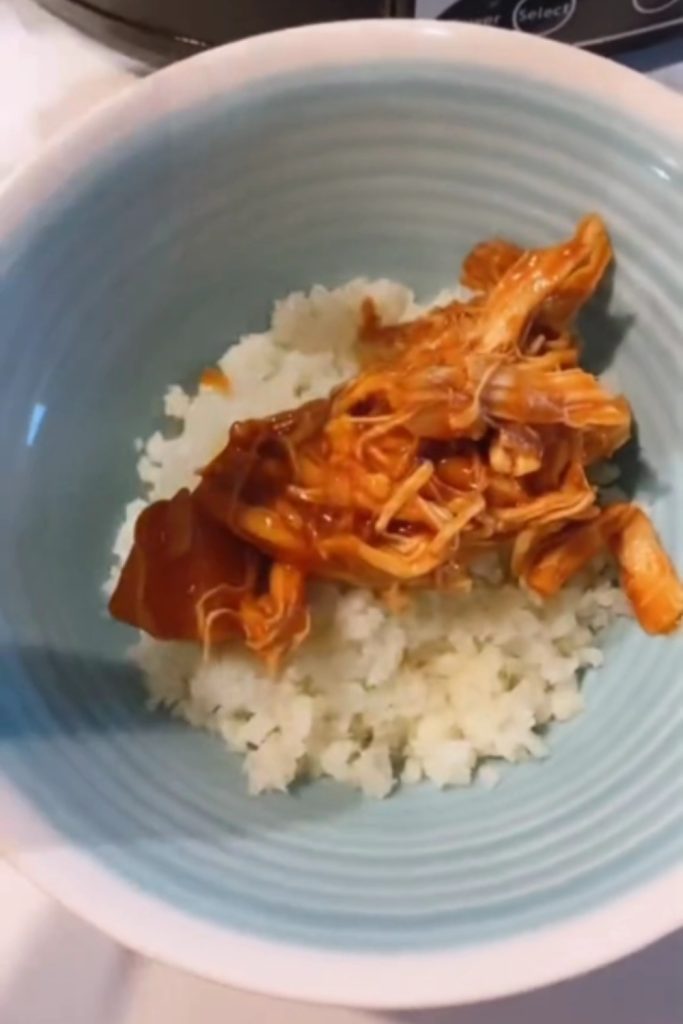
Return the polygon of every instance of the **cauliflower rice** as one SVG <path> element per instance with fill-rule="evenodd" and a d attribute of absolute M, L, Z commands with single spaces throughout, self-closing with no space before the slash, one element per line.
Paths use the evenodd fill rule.
<path fill-rule="evenodd" d="M 488 787 L 499 779 L 493 758 L 516 762 L 548 753 L 539 731 L 552 721 L 565 721 L 581 711 L 580 673 L 603 662 L 597 637 L 625 607 L 624 597 L 610 578 L 596 571 L 546 603 L 505 580 L 497 561 L 481 564 L 473 591 L 466 595 L 417 594 L 403 613 L 393 614 L 368 591 L 321 584 L 314 588 L 312 633 L 274 681 L 255 657 L 238 645 L 206 660 L 197 645 L 159 642 L 144 635 L 131 653 L 144 672 L 153 703 L 165 705 L 192 725 L 213 731 L 242 756 L 250 793 L 286 789 L 296 778 L 326 775 L 361 789 L 367 796 L 384 797 L 398 784 L 428 779 L 439 787 L 470 784 L 475 778 Z M 158 431 L 142 446 L 138 466 L 145 496 L 129 504 L 115 544 L 110 590 L 131 547 L 135 520 L 148 501 L 171 497 L 178 489 L 198 483 L 197 471 L 222 449 L 229 426 L 236 420 L 264 416 L 324 395 L 357 370 L 354 349 L 363 298 L 371 296 L 386 323 L 410 319 L 422 312 L 410 290 L 394 282 L 356 280 L 332 291 L 316 285 L 309 295 L 295 294 L 276 304 L 270 331 L 241 338 L 218 362 L 232 384 L 228 395 L 203 387 L 192 397 L 174 384 L 165 395 L 165 412 L 181 428 L 167 437 Z"/>

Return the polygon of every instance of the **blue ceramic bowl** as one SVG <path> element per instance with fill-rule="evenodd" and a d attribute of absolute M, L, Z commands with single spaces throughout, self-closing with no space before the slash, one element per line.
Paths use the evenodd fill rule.
<path fill-rule="evenodd" d="M 676 561 L 683 567 L 682 419 L 683 225 L 683 103 L 624 69 L 542 40 L 482 29 L 399 22 L 318 27 L 254 39 L 176 66 L 139 85 L 50 150 L 9 188 L 0 205 L 0 469 L 5 482 L 0 510 L 0 829 L 11 856 L 59 899 L 133 947 L 196 972 L 270 993 L 379 1006 L 443 1003 L 489 997 L 566 976 L 630 951 L 680 924 L 681 790 L 681 639 L 650 639 L 629 623 L 611 633 L 606 667 L 586 679 L 587 712 L 552 735 L 550 760 L 513 769 L 494 792 L 406 790 L 384 803 L 369 802 L 333 784 L 317 783 L 290 795 L 248 799 L 237 760 L 212 738 L 147 710 L 140 681 L 123 658 L 130 636 L 103 615 L 100 587 L 122 503 L 137 491 L 131 438 L 149 433 L 166 382 L 193 378 L 233 337 L 265 327 L 275 297 L 360 274 L 397 277 L 427 294 L 452 281 L 464 253 L 476 240 L 503 233 L 530 245 L 557 240 L 589 208 L 605 215 L 619 254 L 609 317 L 587 319 L 589 355 L 597 368 L 609 361 L 636 410 L 646 471 L 638 475 L 640 491 Z"/>

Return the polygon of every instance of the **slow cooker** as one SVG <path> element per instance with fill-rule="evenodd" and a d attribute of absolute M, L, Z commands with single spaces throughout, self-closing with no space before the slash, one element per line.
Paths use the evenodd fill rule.
<path fill-rule="evenodd" d="M 597 49 L 610 49 L 622 44 L 632 48 L 640 42 L 683 30 L 683 0 L 41 0 L 44 5 L 73 23 L 115 45 L 165 61 L 244 36 L 285 27 L 320 21 L 388 16 L 440 18 L 470 21 L 530 32 Z"/>

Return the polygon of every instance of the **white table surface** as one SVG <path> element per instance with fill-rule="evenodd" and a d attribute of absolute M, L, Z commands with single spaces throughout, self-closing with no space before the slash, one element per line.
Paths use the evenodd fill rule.
<path fill-rule="evenodd" d="M 513 999 L 463 1008 L 429 1011 L 375 1013 L 323 1008 L 275 1001 L 224 988 L 143 959 L 71 916 L 0 860 L 0 1024 L 234 1024 L 591 1024 L 683 1024 L 683 932 L 622 962 L 583 978 Z M 101 100 L 130 85 L 139 69 L 131 62 L 90 41 L 38 9 L 30 0 L 0 0 L 0 179 L 22 163 L 50 136 Z M 632 63 L 683 90 L 683 42 L 665 45 L 635 58 Z"/>

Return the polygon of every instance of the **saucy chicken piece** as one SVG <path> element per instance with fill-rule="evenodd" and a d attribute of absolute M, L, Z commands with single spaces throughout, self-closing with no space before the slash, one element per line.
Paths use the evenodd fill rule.
<path fill-rule="evenodd" d="M 270 566 L 262 554 L 211 519 L 189 490 L 182 490 L 171 499 L 155 502 L 141 513 L 136 524 L 134 545 L 108 606 L 112 616 L 162 640 L 200 641 L 206 650 L 239 636 L 269 663 L 278 662 L 281 650 L 292 650 L 308 633 L 309 619 L 303 579 L 297 571 L 279 563 Z"/>
<path fill-rule="evenodd" d="M 284 656 L 296 648 L 305 639 L 310 629 L 310 613 L 306 604 L 305 585 L 305 575 L 296 567 L 282 563 L 276 562 L 271 565 L 268 591 L 258 596 L 247 594 L 240 604 L 240 618 L 247 645 L 262 657 L 271 670 L 275 670 Z"/>
<path fill-rule="evenodd" d="M 109 604 L 110 613 L 116 618 L 163 640 L 198 640 L 208 631 L 216 643 L 240 633 L 239 610 L 241 599 L 254 591 L 263 558 L 259 553 L 245 544 L 206 515 L 187 489 L 177 493 L 172 499 L 157 501 L 143 510 L 136 523 L 134 544 Z"/>
<path fill-rule="evenodd" d="M 328 396 L 271 417 L 234 423 L 224 448 L 204 469 L 197 490 L 149 507 L 140 519 L 132 552 L 111 603 L 112 615 L 160 637 L 218 643 L 237 635 L 275 668 L 309 631 L 305 581 L 312 576 L 375 589 L 400 605 L 399 588 L 468 588 L 470 561 L 484 550 L 512 548 L 512 571 L 540 593 L 551 595 L 607 545 L 614 554 L 637 615 L 649 631 L 668 632 L 680 618 L 681 587 L 643 512 L 601 512 L 585 467 L 617 450 L 630 436 L 632 421 L 628 401 L 607 391 L 596 378 L 578 367 L 579 349 L 571 328 L 577 311 L 597 288 L 613 255 L 603 221 L 592 215 L 580 223 L 574 237 L 553 248 L 526 251 L 497 240 L 478 247 L 465 262 L 464 280 L 479 293 L 469 302 L 453 302 L 407 323 L 384 326 L 369 299 L 362 308 L 360 330 L 361 372 Z"/>
<path fill-rule="evenodd" d="M 634 505 L 624 503 L 612 505 L 603 516 L 603 529 L 607 542 L 619 568 L 621 584 L 643 629 L 652 634 L 668 634 L 678 627 L 683 617 L 683 588 L 672 563 L 662 546 L 652 523 L 643 511 Z"/>
<path fill-rule="evenodd" d="M 599 520 L 594 520 L 586 524 L 568 527 L 542 545 L 539 552 L 523 575 L 528 586 L 543 597 L 550 597 L 557 593 L 568 581 L 588 566 L 591 561 L 605 548 L 605 539 Z"/>
<path fill-rule="evenodd" d="M 524 250 L 515 244 L 499 238 L 477 244 L 464 260 L 460 278 L 462 284 L 471 291 L 476 294 L 488 295 L 505 275 L 524 254 Z"/>
<path fill-rule="evenodd" d="M 626 503 L 619 503 L 604 509 L 595 520 L 583 526 L 570 527 L 550 540 L 541 550 L 531 566 L 524 574 L 527 584 L 544 597 L 551 597 L 570 579 L 583 569 L 603 550 L 610 550 L 620 571 L 621 584 L 643 629 L 652 634 L 672 633 L 683 617 L 683 588 L 671 561 L 665 551 L 650 520 L 639 507 Z"/>

